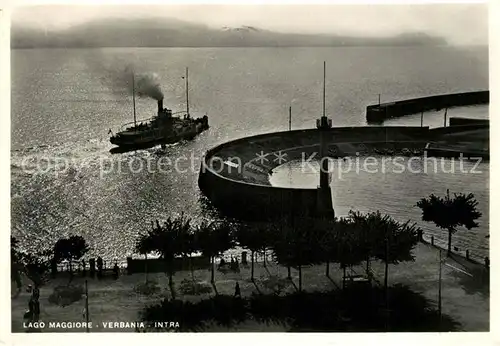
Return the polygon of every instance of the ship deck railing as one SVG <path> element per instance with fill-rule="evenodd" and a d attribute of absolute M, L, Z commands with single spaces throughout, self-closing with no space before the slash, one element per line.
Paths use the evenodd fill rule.
<path fill-rule="evenodd" d="M 120 132 L 125 130 L 128 128 L 126 127 L 134 126 L 137 124 L 146 123 L 150 122 L 158 116 L 153 116 L 153 117 L 136 121 L 129 122 L 125 124 L 123 124 L 120 128 Z M 177 116 L 185 114 L 188 114 L 187 111 L 183 110 L 183 111 L 172 112 L 172 116 L 177 115 Z"/>

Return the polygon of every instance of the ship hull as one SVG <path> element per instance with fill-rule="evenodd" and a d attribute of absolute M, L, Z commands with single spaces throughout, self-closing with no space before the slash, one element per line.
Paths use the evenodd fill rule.
<path fill-rule="evenodd" d="M 111 152 L 122 152 L 140 149 L 145 149 L 153 147 L 157 145 L 166 144 L 173 144 L 179 142 L 183 140 L 191 140 L 195 138 L 195 137 L 209 128 L 208 124 L 204 124 L 198 127 L 197 127 L 195 131 L 188 131 L 175 135 L 167 135 L 165 136 L 161 135 L 144 137 L 139 136 L 130 138 L 122 138 L 112 137 L 110 140 L 111 143 L 118 147 L 113 148 Z"/>

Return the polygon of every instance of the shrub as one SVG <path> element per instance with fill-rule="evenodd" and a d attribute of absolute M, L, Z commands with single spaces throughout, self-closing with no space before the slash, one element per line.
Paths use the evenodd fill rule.
<path fill-rule="evenodd" d="M 81 300 L 84 293 L 83 286 L 79 285 L 65 285 L 63 286 L 59 286 L 55 287 L 53 293 L 48 297 L 49 302 L 58 305 L 62 306 L 66 306 L 70 305 L 75 302 Z"/>
<path fill-rule="evenodd" d="M 151 280 L 147 280 L 149 281 L 143 282 L 135 286 L 134 290 L 136 293 L 148 296 L 153 295 L 158 293 L 162 290 L 161 289 L 156 281 Z"/>
<path fill-rule="evenodd" d="M 193 281 L 192 279 L 185 279 L 181 281 L 180 287 L 180 291 L 185 295 L 195 295 L 208 294 L 212 292 L 212 288 L 211 285 L 206 282 Z"/>

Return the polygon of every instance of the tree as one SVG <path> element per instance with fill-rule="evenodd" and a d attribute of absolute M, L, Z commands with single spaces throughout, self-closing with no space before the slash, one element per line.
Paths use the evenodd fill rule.
<path fill-rule="evenodd" d="M 22 266 L 24 272 L 27 277 L 32 281 L 34 286 L 33 293 L 38 292 L 35 299 L 39 302 L 38 298 L 40 295 L 40 288 L 47 280 L 48 273 L 50 268 L 51 259 L 53 255 L 52 250 L 44 250 L 37 252 L 33 253 L 29 252 L 18 252 L 19 257 L 18 258 L 19 262 Z"/>
<path fill-rule="evenodd" d="M 262 223 L 247 223 L 243 224 L 238 224 L 235 234 L 235 238 L 240 246 L 251 251 L 251 280 L 254 281 L 254 266 L 255 252 L 261 250 L 265 250 L 268 242 L 268 238 L 266 230 L 266 225 Z"/>
<path fill-rule="evenodd" d="M 289 244 L 291 244 L 293 237 L 293 230 L 290 218 L 281 218 L 281 220 L 277 220 L 271 223 L 270 228 L 269 240 L 270 248 L 272 249 L 273 253 L 274 260 L 281 265 L 286 266 L 288 273 L 287 278 L 291 280 L 291 273 L 292 259 L 293 255 Z"/>
<path fill-rule="evenodd" d="M 147 255 L 150 253 L 154 252 L 155 246 L 155 245 L 152 238 L 148 236 L 147 232 L 146 234 L 141 234 L 137 240 L 136 243 L 135 247 L 135 251 L 140 254 L 145 256 L 146 263 L 145 267 L 146 275 L 146 284 L 148 281 L 148 276 L 147 259 Z M 154 228 L 154 224 L 152 224 L 152 228 Z"/>
<path fill-rule="evenodd" d="M 366 271 L 367 275 L 371 275 L 370 266 L 370 261 L 374 254 L 374 244 L 376 240 L 378 228 L 377 218 L 370 217 L 358 211 L 354 211 L 350 210 L 348 216 L 352 222 L 352 226 L 354 230 L 358 233 L 358 243 L 356 249 L 360 254 L 360 256 L 365 258 L 366 262 Z"/>
<path fill-rule="evenodd" d="M 68 238 L 62 238 L 58 240 L 54 246 L 53 252 L 56 263 L 59 263 L 63 261 L 68 261 L 69 266 L 70 278 L 69 283 L 72 279 L 72 261 L 81 259 L 89 250 L 89 248 L 82 236 L 72 236 Z"/>
<path fill-rule="evenodd" d="M 192 254 L 198 251 L 198 244 L 191 223 L 191 219 L 184 216 L 184 214 L 180 214 L 182 215 L 176 220 L 177 228 L 176 242 L 178 245 L 178 253 L 183 256 L 183 258 L 189 257 L 189 264 L 192 277 L 194 282 L 194 274 L 192 262 Z"/>
<path fill-rule="evenodd" d="M 206 221 L 202 221 L 197 227 L 196 235 L 197 235 L 199 247 L 203 255 L 210 258 L 211 266 L 211 282 L 215 282 L 214 275 L 214 263 L 215 257 L 220 256 L 224 252 L 234 246 L 233 229 L 233 225 L 226 221 L 213 222 L 209 223 Z"/>
<path fill-rule="evenodd" d="M 328 246 L 334 249 L 332 251 L 333 256 L 331 258 L 332 262 L 339 263 L 343 271 L 343 289 L 345 286 L 346 272 L 346 268 L 360 263 L 367 258 L 365 256 L 364 248 L 360 247 L 363 238 L 357 223 L 352 218 L 348 217 L 346 218 L 341 218 L 336 222 L 334 236 L 328 240 L 332 242 L 332 244 Z"/>
<path fill-rule="evenodd" d="M 187 218 L 182 214 L 177 217 L 169 217 L 161 226 L 158 220 L 152 224 L 152 228 L 145 234 L 140 236 L 136 244 L 136 251 L 147 256 L 147 253 L 155 253 L 161 257 L 165 264 L 165 270 L 168 274 L 169 280 L 169 284 L 173 298 L 175 295 L 173 288 L 173 276 L 175 269 L 175 260 L 176 256 L 181 255 L 184 257 L 189 256 L 195 251 L 195 241 L 193 233 L 192 235 L 191 219 Z M 193 271 L 191 270 L 193 277 L 194 277 Z"/>
<path fill-rule="evenodd" d="M 19 243 L 19 242 L 15 237 L 11 236 L 10 239 L 11 258 L 11 262 L 17 262 L 20 260 Z"/>
<path fill-rule="evenodd" d="M 321 249 L 320 242 L 321 236 L 318 232 L 318 228 L 310 225 L 314 225 L 314 218 L 305 217 L 297 217 L 284 227 L 282 227 L 282 231 L 273 242 L 272 248 L 274 252 L 277 262 L 283 265 L 290 266 L 297 268 L 299 272 L 299 291 L 302 291 L 302 267 L 306 265 L 322 263 L 324 258 Z"/>
<path fill-rule="evenodd" d="M 204 220 L 196 226 L 196 235 L 200 249 L 203 255 L 204 256 L 209 258 L 211 267 L 211 282 L 214 282 L 214 266 L 213 259 L 217 252 L 216 250 L 216 246 L 213 242 L 212 231 L 212 223 L 208 222 Z"/>
<path fill-rule="evenodd" d="M 432 194 L 427 198 L 423 198 L 417 202 L 417 206 L 422 210 L 422 221 L 432 222 L 438 227 L 448 231 L 448 254 L 451 254 L 451 247 L 452 235 L 456 232 L 458 227 L 462 226 L 469 230 L 478 226 L 477 219 L 483 215 L 476 209 L 478 204 L 472 193 L 466 194 L 454 194 L 454 198 L 450 198 L 449 190 L 444 198 Z"/>
<path fill-rule="evenodd" d="M 270 248 L 271 243 L 274 235 L 275 230 L 275 226 L 273 222 L 260 222 L 257 229 L 259 240 L 260 238 L 260 247 L 258 251 L 263 253 L 263 266 L 266 267 L 267 263 L 267 252 Z"/>
<path fill-rule="evenodd" d="M 389 264 L 397 264 L 404 261 L 414 261 L 414 257 L 412 251 L 418 242 L 418 229 L 414 223 L 410 225 L 409 221 L 402 224 L 398 222 L 388 215 L 383 215 L 378 211 L 366 215 L 367 222 L 373 235 L 371 239 L 372 245 L 372 255 L 385 263 L 384 283 L 384 287 L 387 293 L 388 281 L 388 268 Z"/>
<path fill-rule="evenodd" d="M 50 263 L 53 253 L 50 249 L 34 253 L 24 252 L 20 254 L 20 260 L 24 269 L 26 275 L 33 283 L 35 288 L 38 289 L 46 282 L 48 273 L 50 268 Z"/>
<path fill-rule="evenodd" d="M 20 274 L 22 265 L 21 260 L 21 254 L 19 250 L 19 242 L 15 237 L 11 236 L 10 241 L 11 252 L 10 256 L 11 260 L 11 280 L 15 280 L 18 290 L 20 290 L 22 285 L 21 281 L 21 277 Z"/>
<path fill-rule="evenodd" d="M 161 226 L 156 219 L 156 226 L 148 232 L 147 236 L 149 239 L 144 241 L 153 245 L 153 251 L 160 256 L 164 260 L 165 264 L 166 272 L 168 272 L 169 284 L 172 290 L 173 284 L 174 260 L 178 251 L 177 242 L 176 244 L 178 222 L 170 217 Z"/>
<path fill-rule="evenodd" d="M 335 261 L 337 257 L 337 241 L 336 226 L 338 219 L 324 218 L 316 221 L 313 227 L 315 227 L 318 235 L 320 237 L 319 242 L 319 252 L 320 250 L 322 255 L 323 260 L 326 264 L 325 276 L 329 277 L 330 273 L 330 263 Z"/>

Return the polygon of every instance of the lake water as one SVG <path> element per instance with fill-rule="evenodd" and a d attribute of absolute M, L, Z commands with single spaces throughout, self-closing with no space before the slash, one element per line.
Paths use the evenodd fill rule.
<path fill-rule="evenodd" d="M 42 49 L 12 51 L 11 161 L 12 231 L 28 247 L 50 246 L 57 238 L 70 234 L 82 234 L 87 240 L 95 253 L 109 259 L 122 258 L 131 253 L 138 233 L 148 228 L 152 220 L 162 220 L 173 214 L 183 212 L 196 219 L 210 217 L 197 185 L 200 156 L 211 146 L 242 136 L 288 129 L 288 107 L 292 104 L 293 128 L 311 128 L 322 111 L 322 63 L 327 60 L 327 112 L 335 126 L 365 125 L 365 107 L 376 102 L 381 93 L 381 102 L 435 94 L 488 89 L 488 51 L 482 48 L 464 49 L 437 47 L 354 47 L 349 48 L 184 48 Z M 189 65 L 190 103 L 191 113 L 196 116 L 208 113 L 211 128 L 192 141 L 168 147 L 164 156 L 153 149 L 117 155 L 110 154 L 109 130 L 116 131 L 124 123 L 132 121 L 132 98 L 118 91 L 103 77 L 111 70 L 121 70 L 131 62 L 141 71 L 156 73 L 165 95 L 164 104 L 175 111 L 185 109 L 184 69 Z M 480 230 L 460 231 L 456 235 L 459 245 L 469 247 L 473 253 L 487 254 L 488 249 L 489 165 L 485 162 L 479 175 L 466 174 L 388 175 L 359 175 L 346 177 L 341 185 L 334 181 L 334 202 L 337 210 L 377 210 L 393 213 L 399 218 L 419 218 L 413 207 L 417 199 L 432 193 L 443 193 L 447 187 L 453 192 L 475 192 L 483 214 Z M 140 119 L 151 117 L 156 111 L 156 101 L 140 97 L 137 101 L 137 114 Z M 480 118 L 488 117 L 488 107 L 450 109 L 447 115 L 470 115 Z M 442 113 L 426 113 L 424 123 L 433 126 L 441 126 Z M 390 124 L 420 125 L 418 115 L 390 121 Z M 166 157 L 177 163 L 178 169 L 161 169 Z M 299 172 L 305 184 L 315 184 L 314 177 Z M 427 224 L 428 230 L 445 237 L 443 233 Z"/>

